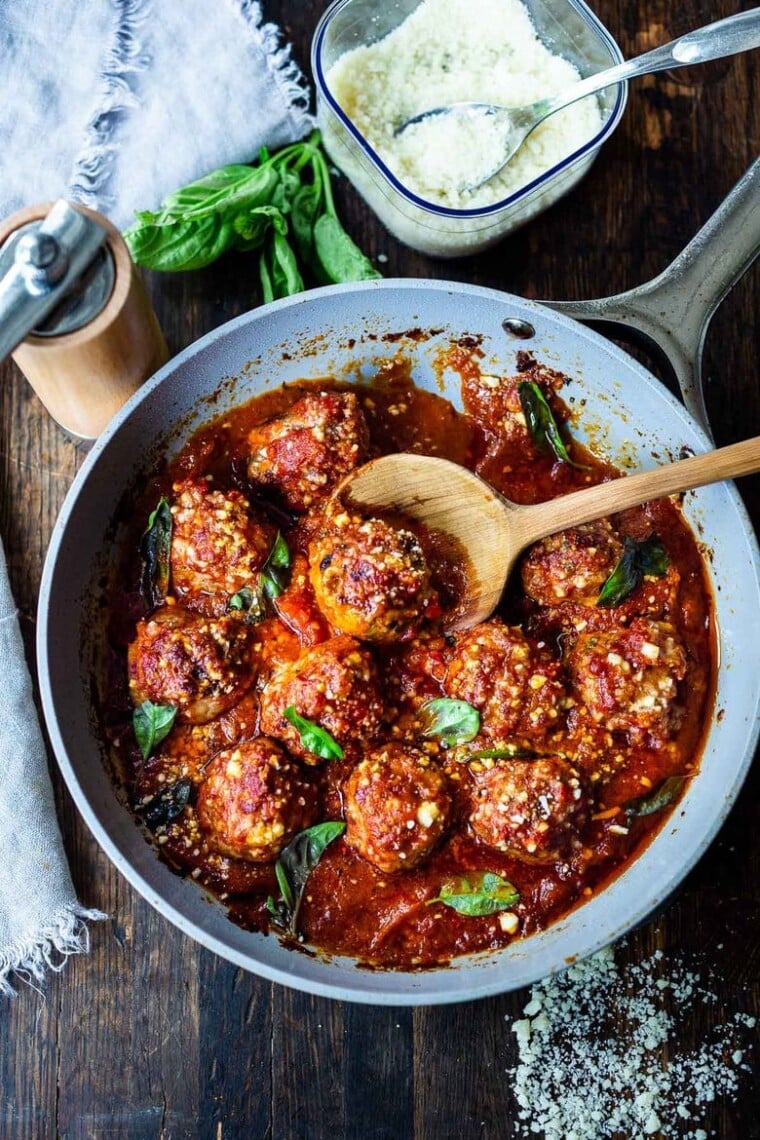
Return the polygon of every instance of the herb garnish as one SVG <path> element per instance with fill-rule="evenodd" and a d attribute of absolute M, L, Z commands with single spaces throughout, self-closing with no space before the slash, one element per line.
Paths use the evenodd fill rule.
<path fill-rule="evenodd" d="M 162 706 L 147 700 L 133 710 L 133 730 L 143 758 L 147 760 L 157 745 L 163 741 L 173 727 L 177 712 L 177 708 L 172 705 Z"/>
<path fill-rule="evenodd" d="M 135 263 L 154 270 L 171 271 L 198 269 L 214 261 L 228 250 L 259 251 L 259 272 L 265 302 L 304 290 L 303 274 L 307 269 L 319 283 L 336 283 L 380 277 L 379 273 L 343 229 L 335 208 L 328 163 L 321 149 L 319 131 L 313 131 L 307 140 L 287 146 L 272 154 L 263 147 L 255 165 L 227 165 L 168 196 L 156 212 L 137 212 L 137 221 L 123 233 Z"/>
<path fill-rule="evenodd" d="M 490 748 L 476 751 L 466 754 L 465 758 L 467 762 L 474 760 L 487 759 L 499 760 L 504 759 L 535 759 L 539 758 L 539 754 L 532 750 L 526 749 L 515 745 L 498 748 Z"/>
<path fill-rule="evenodd" d="M 260 573 L 259 580 L 264 595 L 271 601 L 282 593 L 288 584 L 291 561 L 289 548 L 282 534 L 278 531 L 273 547 Z"/>
<path fill-rule="evenodd" d="M 445 746 L 451 746 L 467 743 L 477 736 L 480 726 L 480 714 L 476 709 L 465 701 L 447 698 L 435 698 L 425 703 L 418 712 L 422 728 L 422 735 L 426 737 L 439 737 Z"/>
<path fill-rule="evenodd" d="M 338 821 L 328 821 L 313 826 L 297 834 L 281 853 L 275 865 L 275 872 L 282 899 L 276 900 L 269 895 L 266 906 L 275 923 L 291 937 L 299 937 L 298 926 L 298 916 L 306 883 L 310 873 L 319 861 L 326 847 L 345 831 L 345 823 Z"/>
<path fill-rule="evenodd" d="M 630 801 L 622 807 L 629 819 L 641 818 L 655 813 L 674 802 L 680 793 L 687 778 L 686 776 L 673 776 L 666 779 L 649 795 L 636 800 Z"/>
<path fill-rule="evenodd" d="M 324 759 L 330 760 L 343 759 L 344 755 L 343 749 L 330 733 L 315 722 L 300 716 L 296 710 L 295 706 L 291 705 L 285 709 L 283 715 L 298 731 L 301 743 L 306 750 Z"/>
<path fill-rule="evenodd" d="M 230 597 L 227 603 L 227 611 L 243 613 L 246 624 L 253 625 L 260 623 L 266 616 L 266 608 L 261 591 L 250 587 L 244 587 Z"/>
<path fill-rule="evenodd" d="M 273 602 L 287 587 L 291 562 L 290 552 L 287 543 L 279 531 L 266 561 L 260 572 L 255 586 L 244 587 L 229 598 L 227 605 L 228 611 L 244 613 L 246 624 L 257 624 L 265 619 L 267 612 L 267 601 Z"/>
<path fill-rule="evenodd" d="M 440 893 L 437 897 L 427 900 L 427 905 L 440 902 L 464 915 L 476 917 L 489 915 L 509 909 L 519 901 L 520 893 L 510 882 L 494 872 L 483 872 L 446 883 L 441 887 Z"/>
<path fill-rule="evenodd" d="M 581 470 L 587 470 L 584 466 L 574 462 L 570 457 L 551 409 L 538 384 L 534 381 L 522 381 L 517 385 L 518 394 L 529 432 L 536 448 L 552 455 L 557 459 Z"/>
<path fill-rule="evenodd" d="M 191 780 L 183 778 L 164 788 L 139 809 L 139 813 L 147 827 L 152 831 L 178 817 L 182 812 L 189 801 L 192 785 Z"/>
<path fill-rule="evenodd" d="M 140 551 L 142 560 L 141 591 L 148 607 L 155 608 L 163 603 L 169 591 L 172 520 L 171 510 L 166 498 L 162 497 L 154 510 L 150 514 L 147 526 L 141 540 Z"/>
<path fill-rule="evenodd" d="M 613 607 L 629 595 L 640 583 L 645 576 L 660 577 L 665 575 L 670 563 L 668 553 L 656 535 L 640 542 L 627 536 L 624 540 L 624 550 L 616 566 L 604 584 L 596 602 L 597 607 Z"/>

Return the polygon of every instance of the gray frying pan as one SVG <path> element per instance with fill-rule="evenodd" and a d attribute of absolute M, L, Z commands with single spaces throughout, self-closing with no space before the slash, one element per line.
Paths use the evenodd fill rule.
<path fill-rule="evenodd" d="M 387 280 L 320 289 L 249 312 L 198 340 L 160 370 L 118 414 L 98 440 L 70 490 L 55 527 L 44 570 L 39 609 L 37 648 L 44 713 L 59 766 L 81 813 L 111 861 L 154 907 L 191 937 L 236 964 L 278 982 L 322 995 L 377 1004 L 433 1004 L 476 998 L 523 986 L 614 940 L 660 906 L 710 844 L 738 794 L 757 744 L 760 676 L 754 666 L 760 635 L 760 555 L 750 523 L 733 484 L 714 485 L 686 495 L 683 510 L 708 550 L 721 650 L 716 702 L 699 771 L 677 811 L 631 866 L 602 892 L 546 930 L 497 953 L 461 959 L 451 968 L 420 973 L 365 971 L 349 960 L 293 953 L 273 938 L 246 932 L 229 922 L 222 904 L 209 900 L 193 881 L 179 878 L 157 859 L 120 795 L 97 723 L 97 694 L 103 692 L 101 599 L 103 581 L 114 573 L 124 511 L 161 455 L 175 453 L 198 425 L 257 393 L 290 380 L 335 374 L 359 383 L 371 376 L 381 359 L 398 350 L 410 358 L 416 384 L 440 392 L 435 353 L 466 334 L 481 336 L 487 370 L 508 374 L 521 347 L 571 376 L 579 414 L 572 430 L 627 467 L 647 468 L 686 449 L 697 451 L 710 447 L 697 367 L 705 326 L 720 298 L 751 261 L 760 244 L 759 167 L 756 163 L 709 224 L 663 277 L 621 297 L 580 305 L 544 305 L 492 290 L 439 281 Z M 689 411 L 627 353 L 567 315 L 621 319 L 641 330 L 670 353 Z M 458 376 L 443 375 L 444 395 L 460 405 Z M 533 327 L 528 343 L 509 331 Z M 404 331 L 431 330 L 421 339 Z"/>

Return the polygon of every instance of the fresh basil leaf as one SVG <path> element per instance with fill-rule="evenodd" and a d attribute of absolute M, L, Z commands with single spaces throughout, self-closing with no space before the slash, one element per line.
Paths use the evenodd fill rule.
<path fill-rule="evenodd" d="M 640 542 L 625 536 L 623 552 L 616 566 L 603 585 L 596 602 L 597 606 L 607 608 L 614 607 L 627 597 L 640 583 L 644 576 L 661 577 L 667 572 L 670 562 L 667 552 L 658 538 L 654 536 Z"/>
<path fill-rule="evenodd" d="M 272 602 L 287 588 L 291 563 L 290 552 L 286 541 L 279 531 L 267 559 L 258 576 L 257 585 L 249 587 L 244 587 L 229 598 L 227 604 L 228 611 L 243 613 L 247 624 L 257 624 L 267 617 L 267 601 Z"/>
<path fill-rule="evenodd" d="M 246 211 L 234 217 L 232 223 L 236 236 L 235 248 L 245 252 L 260 248 L 268 232 L 272 227 L 281 229 L 285 229 L 287 225 L 280 210 L 276 207 L 267 205 Z"/>
<path fill-rule="evenodd" d="M 150 514 L 147 527 L 141 539 L 140 550 L 142 563 L 141 578 L 141 591 L 146 604 L 153 609 L 165 601 L 169 591 L 172 530 L 172 513 L 166 498 L 162 497 L 154 511 Z"/>
<path fill-rule="evenodd" d="M 678 798 L 685 782 L 688 777 L 684 776 L 673 776 L 668 778 L 646 797 L 631 801 L 622 806 L 629 819 L 641 818 L 656 813 L 672 803 Z"/>
<path fill-rule="evenodd" d="M 208 179 L 190 186 L 172 196 L 177 205 L 163 204 L 161 212 L 169 212 L 186 220 L 202 219 L 213 214 L 228 219 L 245 211 L 250 211 L 262 206 L 277 204 L 273 199 L 280 182 L 279 174 L 269 165 L 257 167 L 243 167 L 248 172 L 246 176 L 219 186 L 214 189 L 208 186 Z M 196 192 L 208 189 L 204 198 Z"/>
<path fill-rule="evenodd" d="M 300 832 L 282 851 L 275 866 L 275 871 L 282 898 L 276 901 L 270 896 L 267 900 L 267 908 L 276 923 L 292 937 L 298 937 L 298 916 L 308 877 L 321 858 L 327 846 L 345 831 L 345 823 L 338 821 L 327 821 Z"/>
<path fill-rule="evenodd" d="M 293 251 L 285 235 L 276 229 L 269 234 L 265 247 L 265 255 L 267 256 L 272 290 L 275 299 L 283 298 L 303 291 L 305 286 Z"/>
<path fill-rule="evenodd" d="M 236 237 L 232 222 L 215 213 L 202 218 L 169 218 L 165 223 L 153 224 L 137 223 L 122 233 L 134 261 L 138 264 L 152 270 L 168 272 L 177 272 L 201 268 L 211 263 L 235 245 Z"/>
<path fill-rule="evenodd" d="M 440 902 L 464 915 L 476 917 L 489 915 L 509 909 L 519 901 L 520 893 L 511 883 L 496 873 L 487 872 L 479 874 L 473 874 L 466 877 L 443 885 L 438 896 L 427 901 L 427 905 Z"/>
<path fill-rule="evenodd" d="M 173 727 L 177 712 L 177 708 L 172 705 L 161 706 L 147 700 L 133 710 L 133 728 L 136 739 L 144 759 L 148 759 L 154 750 L 165 738 Z"/>
<path fill-rule="evenodd" d="M 637 543 L 637 554 L 638 564 L 643 576 L 660 577 L 665 575 L 670 565 L 670 559 L 667 551 L 656 535 Z"/>
<path fill-rule="evenodd" d="M 528 429 L 534 444 L 538 450 L 551 454 L 557 459 L 581 470 L 586 470 L 584 466 L 574 462 L 570 457 L 551 409 L 538 384 L 534 381 L 521 381 L 518 385 L 518 394 Z"/>
<path fill-rule="evenodd" d="M 217 169 L 188 185 L 179 189 L 168 196 L 161 202 L 160 211 L 166 214 L 183 215 L 203 207 L 213 200 L 218 198 L 219 194 L 229 195 L 249 184 L 258 171 L 248 165 L 240 164 L 232 164 Z"/>
<path fill-rule="evenodd" d="M 259 575 L 260 586 L 266 598 L 272 601 L 285 591 L 289 581 L 291 564 L 290 551 L 282 533 L 278 531 L 273 547 Z"/>
<path fill-rule="evenodd" d="M 327 282 L 339 283 L 372 279 L 382 276 L 379 272 L 348 235 L 335 215 L 331 213 L 323 213 L 315 222 L 313 228 L 313 239 L 316 262 Z"/>
<path fill-rule="evenodd" d="M 322 197 L 321 188 L 315 183 L 302 186 L 294 196 L 291 207 L 290 220 L 296 245 L 300 258 L 305 264 L 313 267 L 315 258 L 314 247 L 313 228 L 322 206 Z"/>
<path fill-rule="evenodd" d="M 516 746 L 508 746 L 503 748 L 493 748 L 480 750 L 468 753 L 463 757 L 468 761 L 482 759 L 492 759 L 496 760 L 507 759 L 536 759 L 540 755 L 534 751 Z"/>
<path fill-rule="evenodd" d="M 290 214 L 294 197 L 302 186 L 301 179 L 297 171 L 284 164 L 280 164 L 275 167 L 278 178 L 278 184 L 272 195 L 272 202 L 285 214 Z"/>
<path fill-rule="evenodd" d="M 262 590 L 249 587 L 244 587 L 228 599 L 226 610 L 243 614 L 245 623 L 249 625 L 257 625 L 266 618 L 266 602 Z"/>
<path fill-rule="evenodd" d="M 190 779 L 184 778 L 164 788 L 138 810 L 147 827 L 152 831 L 178 817 L 182 812 L 189 801 L 192 785 Z"/>
<path fill-rule="evenodd" d="M 476 709 L 465 701 L 447 698 L 436 698 L 427 702 L 420 708 L 419 715 L 423 735 L 427 737 L 438 737 L 446 747 L 466 743 L 477 737 L 480 726 L 480 714 Z"/>
<path fill-rule="evenodd" d="M 293 909 L 295 901 L 286 870 L 282 862 L 278 859 L 275 868 L 276 877 L 284 903 L 289 909 Z"/>
<path fill-rule="evenodd" d="M 268 304 L 275 299 L 274 287 L 268 258 L 266 253 L 263 249 L 259 255 L 258 264 L 259 276 L 262 293 L 262 300 L 264 304 Z"/>
<path fill-rule="evenodd" d="M 285 709 L 283 715 L 298 731 L 301 743 L 306 750 L 324 759 L 331 760 L 344 758 L 344 751 L 330 733 L 315 722 L 300 716 L 293 705 Z"/>

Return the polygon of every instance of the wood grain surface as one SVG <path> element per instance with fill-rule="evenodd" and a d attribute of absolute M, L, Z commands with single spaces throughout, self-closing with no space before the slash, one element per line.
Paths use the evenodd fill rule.
<path fill-rule="evenodd" d="M 53 767 L 62 831 L 80 898 L 111 916 L 91 929 L 91 951 L 49 977 L 43 993 L 23 987 L 15 1000 L 0 999 L 0 1139 L 5 1140 L 120 1138 L 127 1140 L 335 1140 L 490 1140 L 513 1137 L 516 1108 L 507 1071 L 517 1059 L 510 1023 L 526 1003 L 526 991 L 468 1004 L 426 1009 L 369 1008 L 314 998 L 259 980 L 198 947 L 150 908 L 112 867 L 85 827 Z M 487 254 L 459 261 L 431 260 L 397 245 L 343 179 L 336 183 L 337 204 L 349 231 L 389 276 L 422 276 L 485 284 L 525 296 L 576 299 L 610 294 L 659 273 L 697 230 L 760 151 L 760 55 L 754 53 L 703 67 L 639 80 L 632 88 L 624 120 L 585 181 L 570 196 Z M 721 835 L 660 914 L 634 932 L 617 952 L 621 962 L 647 957 L 657 948 L 709 974 L 719 1002 L 699 1007 L 682 1028 L 678 1047 L 695 1048 L 714 1025 L 737 1009 L 760 1015 L 760 769 L 754 768 Z M 55 516 L 85 452 L 52 423 L 13 364 L 0 365 L 0 527 L 31 662 L 40 573 Z M 706 396 L 718 444 L 734 442 L 759 431 L 758 326 L 760 276 L 755 266 L 732 292 L 713 321 L 706 348 Z M 255 258 L 239 255 L 201 272 L 147 279 L 171 352 L 259 302 Z M 736 9 L 728 0 L 593 0 L 592 6 L 629 56 Z M 717 1100 L 707 1115 L 706 1130 L 724 1140 L 759 1140 L 760 1048 L 734 1102 Z M 264 0 L 265 15 L 283 26 L 299 63 L 308 71 L 310 40 L 324 0 Z M 760 481 L 755 475 L 739 485 L 753 520 L 760 523 Z"/>

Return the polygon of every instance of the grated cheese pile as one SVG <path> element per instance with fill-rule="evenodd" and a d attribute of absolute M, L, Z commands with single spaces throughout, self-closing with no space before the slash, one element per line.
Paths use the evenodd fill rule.
<path fill-rule="evenodd" d="M 570 87 L 580 78 L 577 69 L 566 59 L 551 52 L 539 38 L 522 0 L 467 0 L 422 0 L 418 7 L 388 35 L 374 43 L 351 50 L 340 56 L 328 73 L 328 83 L 341 106 L 400 181 L 422 198 L 457 210 L 496 203 L 550 169 L 597 134 L 602 122 L 598 101 L 589 97 L 548 119 L 529 138 L 515 157 L 501 173 L 473 193 L 461 188 L 486 176 L 501 148 L 502 130 L 490 119 L 477 116 L 463 122 L 451 117 L 429 119 L 397 136 L 394 129 L 413 115 L 445 104 L 468 99 L 511 107 L 533 102 Z"/>
<path fill-rule="evenodd" d="M 708 1134 L 702 1127 L 708 1107 L 718 1096 L 735 1096 L 742 1074 L 752 1071 L 744 1058 L 758 1039 L 756 1018 L 740 1012 L 718 1027 L 691 1053 L 678 1052 L 677 1030 L 696 1003 L 715 1004 L 718 997 L 703 987 L 699 976 L 679 963 L 669 966 L 666 977 L 662 950 L 641 963 L 618 967 L 609 948 L 533 986 L 524 1018 L 513 1023 L 520 1061 L 511 1074 L 519 1110 L 518 1135 L 542 1135 L 548 1140 L 601 1140 L 618 1136 L 638 1140 L 657 1134 L 687 1140 L 706 1140 Z"/>

